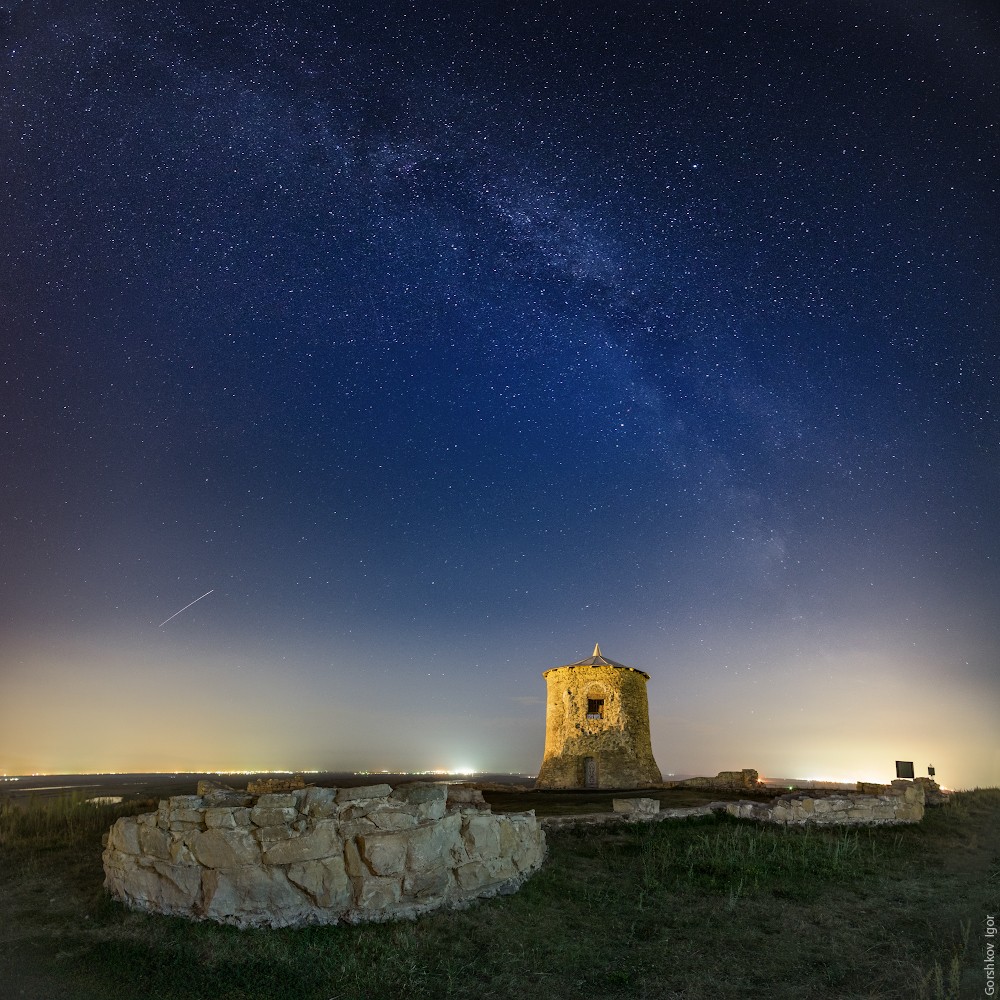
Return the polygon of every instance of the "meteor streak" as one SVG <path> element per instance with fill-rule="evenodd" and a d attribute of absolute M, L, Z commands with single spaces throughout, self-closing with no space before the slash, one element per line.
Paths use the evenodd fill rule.
<path fill-rule="evenodd" d="M 157 627 L 162 627 L 167 623 L 188 608 L 210 594 L 214 592 L 214 590 L 210 590 L 176 612 L 170 616 Z"/>

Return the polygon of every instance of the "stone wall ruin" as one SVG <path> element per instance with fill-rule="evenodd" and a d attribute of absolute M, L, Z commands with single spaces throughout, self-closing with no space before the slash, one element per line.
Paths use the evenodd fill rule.
<path fill-rule="evenodd" d="M 868 825 L 890 825 L 921 822 L 925 811 L 925 792 L 922 784 L 905 780 L 897 780 L 877 795 L 847 791 L 824 794 L 804 790 L 780 796 L 770 803 L 744 801 L 723 803 L 724 811 L 734 816 L 787 825 L 828 825 L 835 826 Z"/>
<path fill-rule="evenodd" d="M 666 783 L 669 787 L 688 788 L 717 791 L 747 792 L 766 791 L 767 787 L 759 781 L 759 772 L 755 769 L 745 768 L 740 771 L 721 771 L 714 777 L 695 777 Z"/>
<path fill-rule="evenodd" d="M 415 782 L 392 788 L 388 785 L 341 788 L 308 787 L 288 792 L 252 795 L 218 787 L 201 796 L 176 796 L 160 802 L 157 812 L 119 819 L 111 829 L 104 854 L 105 886 L 114 898 L 135 909 L 249 927 L 276 927 L 409 918 L 441 907 L 463 905 L 476 898 L 512 892 L 543 863 L 545 836 L 533 812 L 493 815 L 479 790 L 440 783 Z"/>
<path fill-rule="evenodd" d="M 713 814 L 727 814 L 738 818 L 782 825 L 857 826 L 868 825 L 895 825 L 921 822 L 925 812 L 925 784 L 919 780 L 896 780 L 889 786 L 879 785 L 877 794 L 859 791 L 837 791 L 801 790 L 780 796 L 769 802 L 744 800 L 711 802 L 699 806 L 662 809 L 659 800 L 648 798 L 613 799 L 613 812 L 545 816 L 541 821 L 543 828 L 550 831 L 583 826 L 600 826 L 623 822 L 647 823 L 701 817 Z"/>

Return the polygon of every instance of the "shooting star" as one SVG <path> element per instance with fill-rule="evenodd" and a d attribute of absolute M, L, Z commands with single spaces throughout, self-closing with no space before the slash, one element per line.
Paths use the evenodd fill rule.
<path fill-rule="evenodd" d="M 161 628 L 171 620 L 205 597 L 214 592 L 214 590 L 210 590 L 176 612 L 170 616 L 157 627 Z"/>

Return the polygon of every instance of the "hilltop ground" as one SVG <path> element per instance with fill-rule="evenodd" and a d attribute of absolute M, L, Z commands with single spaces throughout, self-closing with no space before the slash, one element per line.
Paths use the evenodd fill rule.
<path fill-rule="evenodd" d="M 723 818 L 550 833 L 548 863 L 515 895 L 409 923 L 252 932 L 128 912 L 108 899 L 101 887 L 101 836 L 116 815 L 144 810 L 159 795 L 194 791 L 163 782 L 131 789 L 120 806 L 96 806 L 61 797 L 0 807 L 0 998 L 104 1000 L 142 996 L 154 1000 L 303 1000 L 470 997 L 712 998 L 940 1000 L 984 995 L 985 917 L 1000 910 L 1000 789 L 960 793 L 916 827 L 845 831 L 768 828 Z M 496 811 L 534 806 L 541 813 L 594 810 L 603 806 L 608 793 L 531 793 L 514 789 L 487 793 Z M 720 796 L 689 789 L 657 792 L 667 806 L 696 804 Z"/>

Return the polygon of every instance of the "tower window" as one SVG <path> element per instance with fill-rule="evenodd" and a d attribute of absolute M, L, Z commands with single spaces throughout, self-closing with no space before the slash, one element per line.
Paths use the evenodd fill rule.
<path fill-rule="evenodd" d="M 588 699 L 587 706 L 587 719 L 599 720 L 604 718 L 604 699 Z"/>

